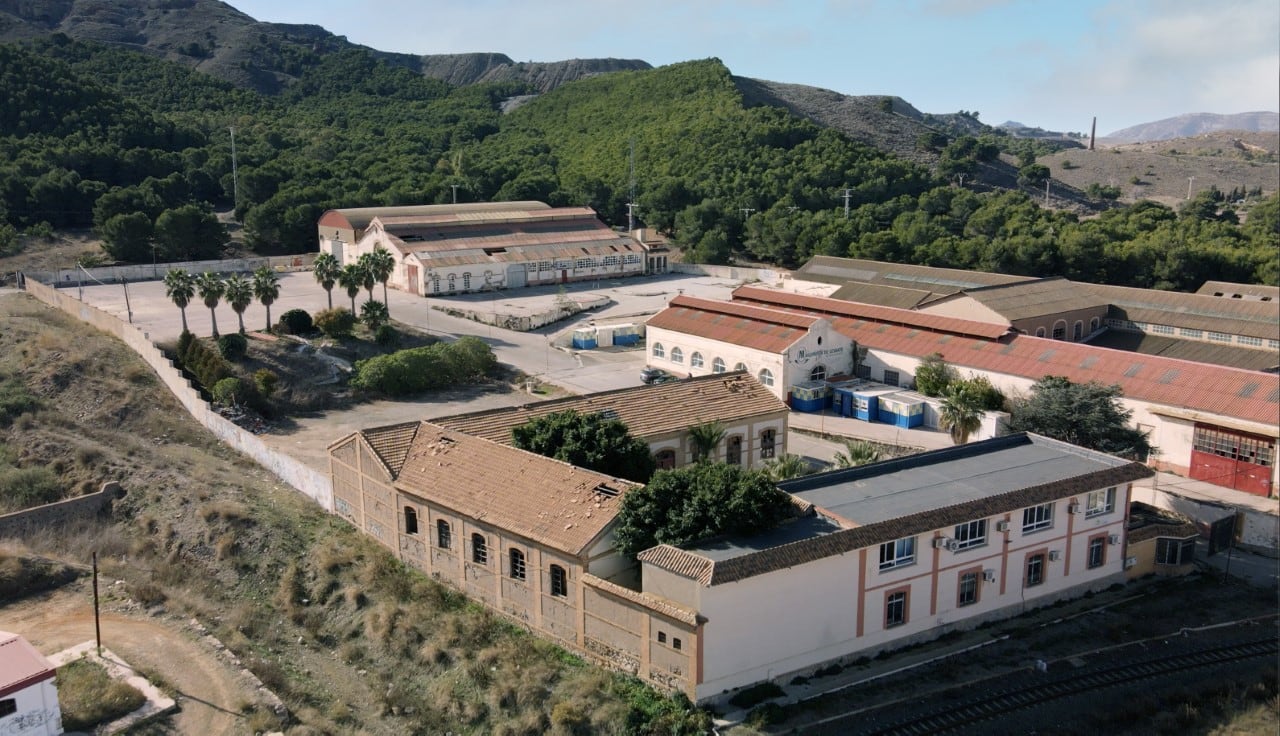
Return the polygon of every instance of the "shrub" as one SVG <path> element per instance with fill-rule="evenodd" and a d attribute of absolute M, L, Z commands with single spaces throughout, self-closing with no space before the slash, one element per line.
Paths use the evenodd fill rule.
<path fill-rule="evenodd" d="M 351 383 L 354 388 L 380 392 L 392 396 L 406 395 L 462 383 L 474 383 L 482 378 L 497 364 L 491 349 L 480 339 L 468 336 L 453 343 L 438 343 L 424 347 L 407 349 L 356 362 Z"/>
<path fill-rule="evenodd" d="M 278 322 L 278 329 L 289 334 L 300 335 L 312 332 L 315 327 L 311 316 L 307 311 L 300 309 L 291 309 L 281 315 Z"/>
<path fill-rule="evenodd" d="M 214 402 L 222 405 L 231 406 L 243 401 L 245 397 L 244 383 L 238 378 L 228 377 L 217 382 L 211 391 Z"/>
<path fill-rule="evenodd" d="M 0 427 L 6 426 L 19 416 L 28 412 L 33 411 L 39 407 L 39 400 L 27 390 L 26 386 L 14 378 L 0 382 Z"/>
<path fill-rule="evenodd" d="M 220 353 L 210 348 L 203 340 L 194 339 L 189 342 L 186 352 L 180 357 L 184 367 L 196 380 L 199 384 L 207 389 L 211 389 L 219 381 L 231 374 L 230 366 Z"/>
<path fill-rule="evenodd" d="M 275 391 L 278 385 L 279 377 L 272 371 L 265 368 L 256 370 L 253 376 L 254 383 L 258 391 L 264 399 L 269 398 Z"/>
<path fill-rule="evenodd" d="M 973 397 L 975 401 L 984 411 L 998 411 L 1003 409 L 1006 399 L 1003 393 L 997 388 L 984 376 L 976 376 L 957 381 L 957 389 Z"/>
<path fill-rule="evenodd" d="M 355 316 L 348 309 L 340 307 L 320 311 L 315 315 L 314 326 L 328 337 L 338 339 L 349 337 L 356 323 Z"/>
<path fill-rule="evenodd" d="M 397 348 L 401 342 L 399 333 L 392 325 L 384 324 L 378 327 L 375 336 L 375 340 L 378 345 L 384 348 Z"/>
<path fill-rule="evenodd" d="M 247 354 L 248 346 L 247 338 L 243 335 L 238 333 L 223 334 L 219 337 L 217 342 L 219 351 L 222 357 L 231 362 L 238 362 Z"/>
<path fill-rule="evenodd" d="M 9 468 L 0 470 L 0 513 L 6 513 L 58 501 L 64 493 L 64 487 L 54 472 L 47 467 L 31 467 L 29 468 Z"/>
<path fill-rule="evenodd" d="M 954 368 L 948 364 L 940 353 L 933 353 L 922 360 L 916 371 L 915 380 L 916 389 L 925 396 L 936 397 L 943 395 L 958 376 Z"/>

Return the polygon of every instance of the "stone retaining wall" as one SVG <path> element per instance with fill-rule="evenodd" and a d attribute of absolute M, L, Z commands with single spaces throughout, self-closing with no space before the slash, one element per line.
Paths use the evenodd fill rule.
<path fill-rule="evenodd" d="M 101 513 L 116 499 L 125 494 L 119 484 L 113 481 L 104 483 L 98 492 L 35 507 L 7 514 L 0 515 L 0 537 L 13 537 L 22 536 L 33 531 L 66 524 L 67 522 L 94 517 Z"/>

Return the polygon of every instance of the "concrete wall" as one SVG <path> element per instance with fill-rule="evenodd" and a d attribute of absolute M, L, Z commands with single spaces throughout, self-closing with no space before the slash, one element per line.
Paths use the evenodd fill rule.
<path fill-rule="evenodd" d="M 115 500 L 123 495 L 123 491 L 117 482 L 108 482 L 103 484 L 100 491 L 82 496 L 6 514 L 0 516 L 0 537 L 11 536 L 21 536 L 32 530 L 41 529 L 62 525 L 69 521 L 93 517 L 99 514 Z"/>
<path fill-rule="evenodd" d="M 715 277 L 740 281 L 760 281 L 768 283 L 773 283 L 785 277 L 785 273 L 772 269 L 763 269 L 728 266 L 721 266 L 701 264 L 677 263 L 671 263 L 669 268 L 671 272 Z"/>
<path fill-rule="evenodd" d="M 60 710 L 54 678 L 50 678 L 25 688 L 13 694 L 16 709 L 14 713 L 0 718 L 0 733 L 10 736 L 55 736 L 63 733 Z"/>
<path fill-rule="evenodd" d="M 204 426 L 226 444 L 252 459 L 282 481 L 311 498 L 328 511 L 333 511 L 332 485 L 328 476 L 309 467 L 294 458 L 270 448 L 257 436 L 219 415 L 201 396 L 199 392 L 149 338 L 146 333 L 76 299 L 73 293 L 60 291 L 28 277 L 26 281 L 26 291 L 38 299 L 73 316 L 91 326 L 118 338 L 136 352 L 156 373 L 160 379 L 195 420 Z"/>
<path fill-rule="evenodd" d="M 1237 541 L 1240 546 L 1268 556 L 1276 556 L 1280 549 L 1280 516 L 1253 509 L 1233 506 L 1228 503 L 1179 495 L 1175 492 L 1145 485 L 1135 488 L 1134 499 L 1158 508 L 1177 512 L 1201 524 L 1210 524 L 1225 517 L 1238 514 L 1244 518 Z"/>
<path fill-rule="evenodd" d="M 25 277 L 47 284 L 56 284 L 60 288 L 74 287 L 82 282 L 86 284 L 97 282 L 110 283 L 161 280 L 170 269 L 183 269 L 193 274 L 208 272 L 223 273 L 249 273 L 265 265 L 279 272 L 310 270 L 317 253 L 310 254 L 257 258 L 149 264 L 99 267 L 85 269 L 69 268 L 46 272 L 26 272 Z"/>

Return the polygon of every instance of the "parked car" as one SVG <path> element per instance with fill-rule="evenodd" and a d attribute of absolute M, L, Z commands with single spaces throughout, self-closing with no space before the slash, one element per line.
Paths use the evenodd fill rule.
<path fill-rule="evenodd" d="M 676 379 L 673 375 L 664 370 L 656 368 L 646 368 L 642 370 L 640 375 L 642 383 L 647 384 L 656 384 Z"/>

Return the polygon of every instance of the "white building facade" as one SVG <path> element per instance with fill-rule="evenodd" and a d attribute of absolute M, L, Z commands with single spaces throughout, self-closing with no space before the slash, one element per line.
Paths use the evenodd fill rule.
<path fill-rule="evenodd" d="M 55 683 L 56 671 L 52 664 L 22 637 L 14 633 L 0 632 L 0 733 L 9 736 L 54 736 L 63 733 L 60 710 Z"/>

